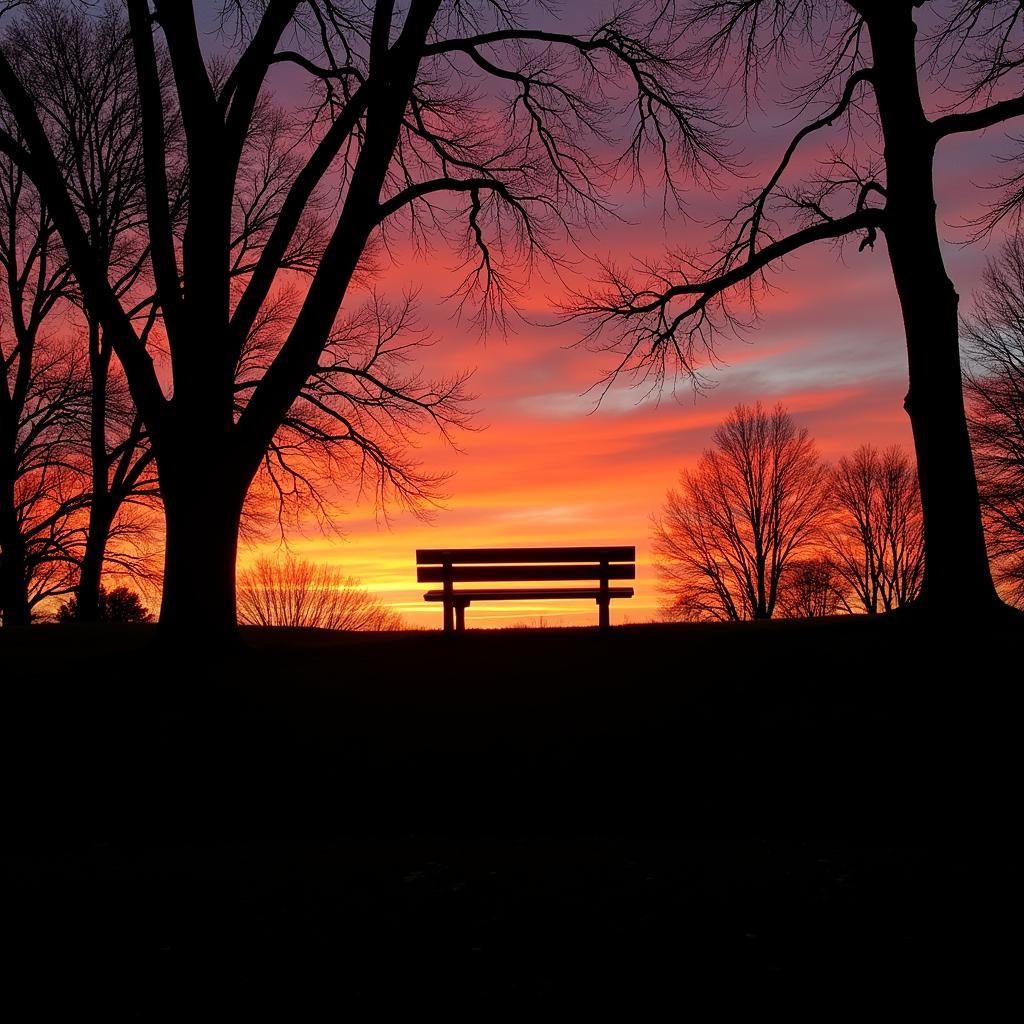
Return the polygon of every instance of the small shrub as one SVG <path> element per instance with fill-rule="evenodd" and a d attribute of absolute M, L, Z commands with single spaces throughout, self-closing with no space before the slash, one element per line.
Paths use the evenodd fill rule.
<path fill-rule="evenodd" d="M 109 590 L 101 586 L 99 596 L 99 621 L 119 623 L 136 623 L 152 621 L 153 616 L 143 604 L 138 594 L 127 587 L 122 585 Z M 57 621 L 63 623 L 79 621 L 77 598 L 73 596 L 62 605 L 57 614 Z"/>

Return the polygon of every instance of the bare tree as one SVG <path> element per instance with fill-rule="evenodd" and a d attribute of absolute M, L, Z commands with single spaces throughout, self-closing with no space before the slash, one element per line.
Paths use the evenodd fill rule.
<path fill-rule="evenodd" d="M 785 618 L 814 618 L 838 614 L 850 611 L 846 596 L 847 586 L 842 574 L 834 560 L 825 555 L 816 556 L 792 561 L 783 576 L 780 586 L 779 608 Z"/>
<path fill-rule="evenodd" d="M 37 607 L 49 599 L 66 595 L 74 589 L 81 543 L 81 526 L 88 507 L 87 480 L 79 452 L 81 415 L 89 396 L 81 387 L 81 368 L 67 352 L 57 352 L 42 360 L 37 357 L 30 398 L 15 439 L 12 489 L 4 494 L 4 520 L 0 542 L 0 584 L 4 588 L 1 612 L 5 626 L 25 625 L 35 617 Z"/>
<path fill-rule="evenodd" d="M 714 168 L 716 120 L 691 89 L 679 61 L 680 33 L 665 4 L 639 2 L 606 17 L 582 35 L 559 31 L 546 4 L 529 0 L 383 0 L 358 4 L 321 0 L 224 3 L 224 53 L 210 63 L 201 48 L 194 5 L 176 0 L 127 0 L 143 140 L 149 255 L 170 360 L 162 378 L 77 215 L 30 86 L 19 74 L 7 45 L 0 48 L 0 90 L 14 114 L 22 137 L 0 132 L 0 148 L 35 180 L 61 232 L 84 300 L 117 353 L 154 453 L 165 511 L 167 537 L 161 625 L 229 631 L 235 620 L 235 561 L 240 517 L 248 488 L 296 401 L 319 402 L 310 392 L 369 248 L 403 234 L 422 246 L 433 236 L 452 244 L 464 260 L 455 292 L 485 327 L 501 316 L 536 259 L 556 261 L 568 231 L 610 210 L 609 191 L 622 169 L 640 171 L 650 150 L 666 171 L 681 164 L 700 175 Z M 308 81 L 314 101 L 288 121 L 294 165 L 286 185 L 264 196 L 260 230 L 250 235 L 246 256 L 238 266 L 238 200 L 244 156 L 264 117 L 267 73 L 281 63 Z M 323 245 L 308 268 L 309 282 L 273 353 L 239 395 L 238 366 L 254 325 L 282 287 L 281 269 L 312 209 L 322 213 Z M 171 214 L 158 43 L 168 54 L 185 142 L 188 203 L 180 239 Z M 365 453 L 385 493 L 417 497 L 405 474 L 394 475 L 378 460 L 383 447 L 324 408 L 340 427 L 335 433 Z M 423 403 L 383 380 L 377 395 L 424 426 L 440 422 L 445 403 Z M 350 366 L 350 382 L 369 381 L 364 368 Z M 620 165 L 606 159 L 617 144 Z"/>
<path fill-rule="evenodd" d="M 891 446 L 880 453 L 872 445 L 862 445 L 851 456 L 840 458 L 833 475 L 832 486 L 838 517 L 829 535 L 831 552 L 857 606 L 870 615 L 903 607 L 917 600 L 923 582 L 924 564 L 924 541 L 919 487 L 912 461 L 899 446 Z"/>
<path fill-rule="evenodd" d="M 6 371 L 3 441 L 5 451 L 4 522 L 6 622 L 26 622 L 25 608 L 76 589 L 75 607 L 82 620 L 96 620 L 103 569 L 152 586 L 158 576 L 152 564 L 155 480 L 147 470 L 152 458 L 125 383 L 97 321 L 86 314 L 87 357 L 74 351 L 76 285 L 55 224 L 24 169 L 4 155 L 0 160 L 0 269 L 5 277 L 10 345 L 0 340 Z M 19 72 L 32 84 L 41 119 L 49 126 L 70 193 L 99 260 L 115 274 L 118 295 L 127 296 L 145 266 L 138 229 L 145 215 L 133 66 L 124 45 L 124 23 L 111 6 L 97 20 L 46 0 L 33 5 L 27 21 L 8 34 L 17 51 Z M 18 131 L 9 110 L 1 114 L 9 130 Z"/>
<path fill-rule="evenodd" d="M 67 290 L 71 273 L 51 216 L 21 167 L 0 155 L 0 267 L 6 311 L 0 322 L 0 599 L 0 610 L 5 626 L 28 625 L 34 608 L 42 601 L 67 592 L 71 584 L 78 519 L 83 508 L 83 416 L 88 403 L 88 391 L 83 382 L 81 361 L 53 336 L 55 315 Z M 8 115 L 0 109 L 0 122 Z"/>
<path fill-rule="evenodd" d="M 1005 587 L 1007 596 L 1018 605 L 1024 604 L 1024 240 L 1018 235 L 1006 246 L 999 257 L 989 263 L 983 277 L 983 289 L 976 295 L 973 315 L 964 319 L 963 334 L 968 362 L 965 382 L 970 426 L 977 462 L 990 551 L 998 582 Z"/>
<path fill-rule="evenodd" d="M 722 223 L 718 237 L 704 253 L 680 252 L 632 272 L 609 266 L 606 284 L 580 299 L 571 312 L 591 320 L 590 345 L 618 354 L 611 377 L 623 372 L 656 387 L 677 373 L 693 379 L 705 359 L 713 359 L 720 333 L 749 325 L 752 306 L 789 256 L 821 243 L 855 242 L 859 251 L 872 248 L 880 231 L 902 309 L 909 364 L 909 387 L 904 404 L 912 425 L 924 515 L 926 565 L 918 602 L 936 611 L 987 613 L 999 605 L 987 563 L 977 487 L 964 411 L 958 343 L 958 295 L 946 271 L 936 223 L 934 160 L 944 140 L 997 127 L 1023 114 L 1024 23 L 1016 0 L 688 0 L 684 25 L 692 43 L 690 69 L 709 84 L 760 109 L 768 95 L 767 76 L 778 68 L 779 87 L 803 121 L 773 170 Z M 1024 191 L 1012 177 L 1006 195 L 977 226 L 982 231 L 1018 207 Z M 820 168 L 802 181 L 793 179 L 799 166 Z M 817 162 L 805 149 L 822 139 Z M 790 69 L 801 75 L 802 88 L 787 80 Z"/>
<path fill-rule="evenodd" d="M 127 302 L 140 283 L 146 287 L 146 243 L 142 229 L 146 213 L 143 177 L 140 114 L 130 50 L 125 44 L 126 19 L 110 4 L 92 19 L 83 12 L 49 0 L 33 7 L 11 38 L 33 83 L 38 113 L 55 141 L 70 194 L 97 260 L 121 302 Z M 83 540 L 74 607 L 80 621 L 100 621 L 103 573 L 126 576 L 150 588 L 159 580 L 159 571 L 153 564 L 154 508 L 157 486 L 148 439 L 119 367 L 112 365 L 112 347 L 97 317 L 83 304 L 77 287 L 74 293 L 85 314 L 91 401 L 89 424 L 90 491 L 89 520 Z M 155 323 L 155 307 L 151 299 L 129 309 L 141 319 L 140 334 L 144 339 Z"/>
<path fill-rule="evenodd" d="M 347 576 L 337 568 L 328 564 L 316 564 L 289 556 L 282 560 L 262 558 L 238 575 L 238 612 L 240 622 L 249 625 L 303 627 L 339 630 L 380 631 L 402 629 L 401 617 L 360 586 L 359 580 Z"/>
<path fill-rule="evenodd" d="M 769 412 L 758 403 L 753 407 L 738 405 L 713 435 L 713 447 L 703 453 L 694 472 L 683 471 L 679 489 L 669 491 L 662 515 L 655 519 L 654 546 L 667 614 L 676 618 L 729 620 L 766 619 L 774 616 L 782 582 L 792 561 L 812 550 L 819 539 L 828 505 L 828 470 L 819 458 L 806 428 L 798 428 L 780 405 Z"/>
<path fill-rule="evenodd" d="M 126 19 L 111 3 L 92 15 L 54 0 L 36 3 L 8 33 L 9 44 L 19 53 L 19 68 L 36 101 L 37 114 L 52 141 L 73 204 L 88 239 L 96 266 L 106 274 L 116 295 L 139 322 L 139 337 L 145 344 L 158 320 L 148 274 L 140 112 L 130 47 L 126 45 Z M 159 570 L 153 563 L 157 485 L 148 438 L 119 367 L 112 364 L 113 350 L 99 320 L 81 300 L 80 287 L 68 289 L 84 314 L 91 402 L 88 432 L 90 487 L 88 522 L 83 528 L 74 610 L 81 621 L 99 621 L 103 573 L 128 577 L 150 589 L 159 581 Z M 142 289 L 141 303 L 132 299 Z"/>

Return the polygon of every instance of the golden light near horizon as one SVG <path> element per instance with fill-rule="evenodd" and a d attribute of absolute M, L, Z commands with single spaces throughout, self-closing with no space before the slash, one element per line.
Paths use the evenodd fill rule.
<path fill-rule="evenodd" d="M 68 522 L 68 535 L 98 537 L 101 543 L 78 559 L 63 555 L 69 582 L 48 598 L 86 593 L 81 620 L 93 621 L 116 510 L 141 495 L 156 525 L 147 526 L 145 559 L 159 567 L 134 574 L 153 601 L 162 580 L 162 620 L 188 627 L 200 618 L 229 634 L 236 626 L 233 580 L 240 509 L 249 490 L 240 568 L 284 544 L 300 557 L 339 568 L 417 626 L 437 623 L 415 580 L 415 548 L 437 546 L 633 545 L 638 550 L 636 597 L 613 608 L 613 618 L 645 622 L 659 613 L 650 519 L 737 402 L 784 406 L 827 462 L 866 444 L 912 448 L 908 412 L 913 418 L 931 557 L 984 586 L 986 554 L 958 380 L 957 304 L 979 281 L 987 255 L 980 246 L 957 248 L 957 228 L 936 232 L 933 204 L 944 224 L 961 226 L 965 239 L 987 193 L 970 188 L 1010 153 L 1012 135 L 993 147 L 987 130 L 1018 116 L 1016 102 L 947 114 L 959 88 L 955 78 L 921 74 L 912 36 L 898 59 L 884 48 L 850 54 L 850 76 L 835 65 L 826 84 L 806 82 L 808 108 L 838 103 L 831 116 L 796 129 L 780 116 L 791 96 L 786 69 L 763 79 L 763 103 L 742 117 L 746 96 L 710 51 L 684 46 L 687 31 L 657 4 L 610 15 L 612 22 L 586 26 L 588 10 L 522 4 L 522 31 L 445 36 L 472 26 L 442 9 L 421 21 L 413 9 L 371 5 L 365 21 L 326 26 L 301 43 L 311 50 L 275 52 L 294 12 L 252 12 L 260 44 L 241 57 L 245 24 L 233 38 L 210 3 L 164 6 L 154 19 L 73 5 L 13 5 L 8 39 L 25 66 L 0 60 L 7 113 L 25 138 L 5 135 L 5 160 L 44 214 L 37 243 L 27 244 L 13 226 L 25 216 L 8 195 L 9 335 L 41 298 L 16 252 L 38 261 L 53 242 L 77 291 L 53 290 L 48 346 L 73 382 L 81 369 L 94 398 L 53 444 L 53 466 L 64 467 L 81 485 L 47 484 L 46 497 Z M 131 99 L 109 136 L 132 155 L 122 188 L 94 189 L 84 180 L 103 132 L 79 131 L 74 113 L 48 113 L 44 125 L 32 114 L 33 104 L 59 112 L 82 81 L 110 82 Z M 939 147 L 934 164 L 879 150 L 871 134 L 899 135 L 880 80 L 902 66 L 896 78 L 922 103 Z M 473 610 L 475 624 L 589 622 L 587 603 L 490 604 Z M 29 622 L 28 562 L 21 556 L 23 531 L 8 528 L 4 621 Z M 940 361 L 945 377 L 933 407 L 929 371 L 903 411 L 909 369 Z M 907 29 L 909 14 L 846 12 L 854 25 Z M 37 341 L 19 336 L 7 375 L 24 376 Z M 137 456 L 145 484 L 111 488 L 110 478 Z M 122 251 L 136 253 L 123 295 L 111 277 Z M 376 76 L 407 91 L 385 116 Z M 219 102 L 194 107 L 182 82 L 200 83 Z M 378 153 L 363 130 L 379 117 L 391 118 Z M 159 97 L 158 54 L 167 46 L 168 111 Z M 837 27 L 793 47 L 809 59 Z M 922 187 L 888 193 L 890 171 Z M 900 197 L 928 194 L 921 208 L 900 214 Z M 355 63 L 325 70 L 335 44 Z M 103 103 L 74 99 L 75 108 L 109 117 Z M 915 241 L 927 235 L 931 265 L 926 274 Z M 440 498 L 430 517 L 400 510 Z M 125 387 L 124 411 L 107 402 L 108 389 Z M 106 209 L 107 196 L 133 196 L 125 210 Z M 831 147 L 848 124 L 849 157 Z M 554 105 L 532 109 L 531 89 Z M 263 499 L 281 500 L 277 523 Z M 951 489 L 924 486 L 930 473 Z"/>
<path fill-rule="evenodd" d="M 420 298 L 421 316 L 439 340 L 430 353 L 440 370 L 475 365 L 479 430 L 459 437 L 460 452 L 431 437 L 424 440 L 419 456 L 429 468 L 452 473 L 446 499 L 428 523 L 394 509 L 379 517 L 371 503 L 337 497 L 344 513 L 336 523 L 344 536 L 321 535 L 314 523 L 288 534 L 288 547 L 297 557 L 337 565 L 401 615 L 410 628 L 440 629 L 441 609 L 423 600 L 426 585 L 416 583 L 415 550 L 420 547 L 540 546 L 622 544 L 637 546 L 636 597 L 611 604 L 612 623 L 652 621 L 659 616 L 659 595 L 650 545 L 650 520 L 684 468 L 692 466 L 730 408 L 738 401 L 782 401 L 798 422 L 809 427 L 824 458 L 833 461 L 865 442 L 911 446 L 910 430 L 900 407 L 905 371 L 890 284 L 872 267 L 852 277 L 849 293 L 871 307 L 824 310 L 832 295 L 815 289 L 819 268 L 809 268 L 803 303 L 790 292 L 768 302 L 762 327 L 749 344 L 733 343 L 709 393 L 643 401 L 627 388 L 613 392 L 598 408 L 585 391 L 597 376 L 599 363 L 591 356 L 562 347 L 573 338 L 566 328 L 528 328 L 482 345 L 472 332 L 453 324 L 440 298 L 440 282 L 427 286 Z M 577 600 L 478 604 L 467 613 L 468 628 L 499 628 L 516 625 L 594 625 L 593 602 Z M 240 550 L 240 566 L 279 550 L 280 538 L 271 536 L 254 547 Z M 816 315 L 834 323 L 820 335 L 805 324 Z"/>

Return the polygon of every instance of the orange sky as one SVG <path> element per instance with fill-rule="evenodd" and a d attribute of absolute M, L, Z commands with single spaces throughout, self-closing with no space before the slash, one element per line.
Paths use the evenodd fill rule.
<path fill-rule="evenodd" d="M 911 445 L 909 426 L 901 405 L 906 386 L 906 359 L 899 313 L 881 237 L 873 252 L 858 254 L 852 245 L 841 263 L 827 245 L 804 252 L 775 280 L 781 289 L 763 302 L 760 326 L 745 339 L 722 346 L 725 365 L 710 375 L 717 387 L 695 399 L 689 390 L 638 404 L 639 394 L 623 388 L 611 393 L 597 412 L 583 392 L 609 368 L 608 358 L 565 348 L 578 338 L 580 328 L 520 325 L 507 339 L 480 340 L 471 327 L 457 322 L 441 298 L 451 290 L 456 257 L 440 250 L 428 259 L 401 256 L 377 284 L 381 291 L 395 296 L 411 284 L 420 288 L 421 318 L 438 339 L 425 365 L 435 373 L 477 367 L 471 388 L 479 395 L 477 423 L 487 429 L 461 436 L 462 455 L 429 440 L 420 452 L 427 469 L 454 471 L 446 505 L 428 526 L 405 514 L 393 514 L 388 525 L 378 522 L 374 509 L 343 494 L 345 539 L 324 538 L 313 528 L 288 538 L 296 555 L 337 564 L 401 613 L 410 626 L 438 627 L 441 609 L 422 600 L 426 586 L 415 583 L 415 549 L 420 546 L 494 546 L 610 543 L 637 545 L 638 567 L 635 599 L 613 603 L 612 622 L 649 620 L 657 615 L 658 598 L 650 552 L 650 520 L 683 468 L 692 465 L 729 409 L 739 401 L 783 402 L 800 425 L 808 426 L 824 457 L 832 461 L 862 443 Z M 1001 143 L 996 136 L 950 140 L 939 153 L 937 185 L 948 266 L 967 308 L 987 252 L 958 246 L 956 223 L 987 198 L 976 185 L 999 175 L 991 154 Z M 691 220 L 662 223 L 660 206 L 645 208 L 637 196 L 621 196 L 627 223 L 597 231 L 591 253 L 623 262 L 707 237 L 700 223 L 730 211 L 736 193 L 713 196 L 692 195 Z M 543 620 L 550 624 L 596 624 L 594 603 L 515 602 L 470 607 L 467 625 L 499 626 Z M 789 131 L 764 127 L 744 137 L 751 175 L 773 164 Z M 538 282 L 528 295 L 526 312 L 532 321 L 551 323 L 558 288 Z M 241 553 L 241 563 L 277 547 L 271 542 Z"/>
<path fill-rule="evenodd" d="M 880 247 L 847 268 L 837 267 L 828 249 L 802 256 L 785 279 L 786 288 L 764 304 L 762 325 L 744 342 L 729 342 L 721 352 L 728 364 L 713 374 L 717 387 L 696 399 L 689 390 L 636 404 L 640 395 L 623 387 L 610 394 L 595 412 L 593 399 L 582 394 L 607 365 L 602 356 L 564 348 L 578 336 L 575 327 L 519 327 L 515 334 L 482 342 L 455 323 L 439 300 L 445 286 L 443 258 L 432 268 L 411 260 L 395 279 L 420 281 L 422 316 L 440 340 L 428 355 L 431 370 L 477 366 L 473 382 L 482 430 L 461 435 L 462 455 L 431 439 L 420 451 L 426 467 L 455 472 L 447 488 L 450 497 L 430 525 L 396 513 L 388 525 L 377 523 L 372 505 L 348 503 L 344 539 L 321 537 L 313 527 L 288 541 L 299 556 L 338 564 L 399 611 L 410 626 L 438 626 L 441 612 L 421 599 L 426 587 L 415 582 L 415 548 L 423 546 L 494 546 L 615 543 L 637 545 L 638 567 L 635 599 L 613 603 L 613 622 L 648 620 L 656 616 L 658 600 L 649 547 L 650 519 L 685 466 L 692 465 L 718 423 L 738 400 L 782 401 L 798 421 L 810 429 L 826 459 L 835 459 L 865 441 L 910 443 L 909 429 L 900 405 L 905 383 L 905 358 L 885 255 Z M 593 602 L 517 602 L 473 606 L 467 614 L 468 624 L 498 626 L 544 619 L 549 624 L 596 623 Z M 275 548 L 273 543 L 242 554 L 242 561 Z"/>

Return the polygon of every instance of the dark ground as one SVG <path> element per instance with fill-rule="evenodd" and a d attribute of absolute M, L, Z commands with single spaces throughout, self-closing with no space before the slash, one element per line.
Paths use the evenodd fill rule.
<path fill-rule="evenodd" d="M 914 1005 L 966 995 L 976 1015 L 1006 975 L 1016 915 L 1010 848 L 1002 841 L 1017 810 L 1011 698 L 1019 678 L 1021 628 L 845 619 L 741 626 L 633 626 L 611 631 L 564 630 L 352 635 L 297 631 L 245 631 L 245 649 L 215 660 L 198 651 L 155 649 L 150 627 L 41 627 L 1 635 L 5 830 L 4 965 L 33 999 L 38 1020 L 54 998 L 101 1009 L 106 1019 L 196 1019 L 200 1007 L 232 1015 L 282 1005 L 292 1020 L 301 1004 L 327 1005 L 332 1017 L 357 1006 L 473 1007 L 486 1019 L 508 1004 L 668 999 L 670 1010 L 692 1009 L 697 991 L 757 994 L 778 987 L 831 992 L 831 1008 L 887 986 Z M 195 1002 L 203 982 L 213 982 L 217 996 Z"/>

